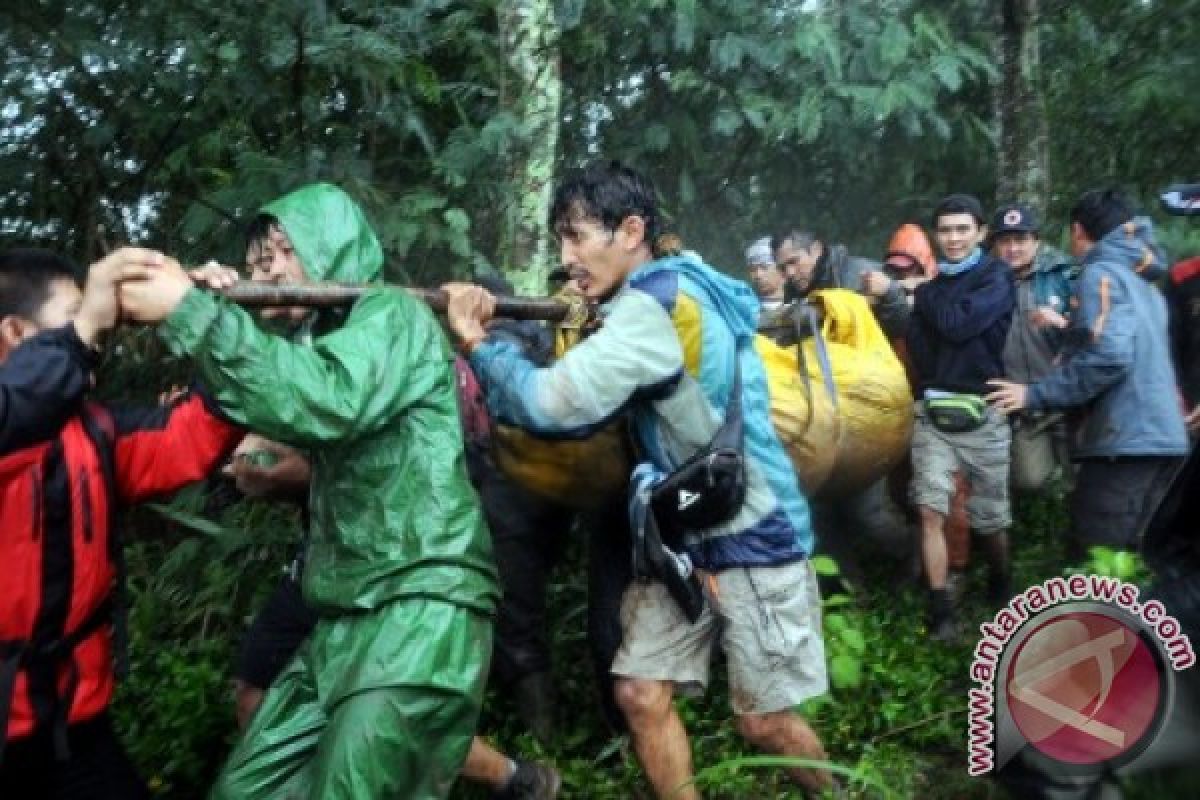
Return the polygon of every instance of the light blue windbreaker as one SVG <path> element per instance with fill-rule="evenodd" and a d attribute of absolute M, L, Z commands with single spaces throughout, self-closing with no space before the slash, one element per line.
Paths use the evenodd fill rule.
<path fill-rule="evenodd" d="M 512 343 L 488 339 L 470 357 L 494 418 L 544 436 L 581 437 L 628 410 L 640 449 L 659 471 L 669 472 L 709 442 L 721 422 L 733 383 L 735 351 L 740 359 L 748 486 L 745 506 L 727 525 L 689 533 L 684 545 L 697 567 L 709 570 L 782 564 L 809 556 L 814 544 L 809 509 L 790 461 L 772 425 L 765 369 L 752 344 L 760 305 L 749 286 L 686 256 L 651 261 L 633 272 L 611 301 L 602 308 L 603 326 L 549 367 L 537 369 Z"/>

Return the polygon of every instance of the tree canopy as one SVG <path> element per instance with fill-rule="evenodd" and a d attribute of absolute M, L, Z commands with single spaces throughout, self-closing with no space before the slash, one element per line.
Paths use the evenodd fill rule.
<path fill-rule="evenodd" d="M 1007 85 L 996 53 L 1003 26 L 989 3 L 843 0 L 576 0 L 499 4 L 484 0 L 416 0 L 406 4 L 317 0 L 209 3 L 192 0 L 48 0 L 5 5 L 0 40 L 7 68 L 0 79 L 0 228 L 9 240 L 51 244 L 87 261 L 121 240 L 150 242 L 190 258 L 241 259 L 239 227 L 253 208 L 286 190 L 316 178 L 337 181 L 367 206 L 387 248 L 392 277 L 421 283 L 498 267 L 513 271 L 547 244 L 543 215 L 546 187 L 563 168 L 600 156 L 630 161 L 653 175 L 678 232 L 720 266 L 738 267 L 740 246 L 752 236 L 784 227 L 805 227 L 873 253 L 901 221 L 922 218 L 937 195 L 964 189 L 993 202 L 1004 142 L 994 99 Z M 1060 214 L 1082 188 L 1112 180 L 1148 196 L 1164 182 L 1197 178 L 1200 156 L 1189 135 L 1197 129 L 1197 105 L 1190 101 L 1199 0 L 1071 3 L 1042 0 L 1033 24 L 1041 56 L 1030 84 L 1046 113 L 1049 215 Z"/>

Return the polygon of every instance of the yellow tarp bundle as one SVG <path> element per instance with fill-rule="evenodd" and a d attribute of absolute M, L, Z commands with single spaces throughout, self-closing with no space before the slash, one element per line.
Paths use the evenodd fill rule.
<path fill-rule="evenodd" d="M 820 373 L 810 374 L 807 385 L 799 369 L 797 349 L 781 347 L 768 337 L 760 335 L 755 338 L 755 348 L 762 360 L 766 371 L 773 424 L 792 461 L 806 496 L 813 497 L 822 489 L 832 472 L 837 455 L 840 432 L 840 423 L 835 410 L 833 393 L 826 386 Z M 819 371 L 814 352 L 808 362 Z"/>
<path fill-rule="evenodd" d="M 904 371 L 863 297 L 846 289 L 814 292 L 809 299 L 821 312 L 820 335 L 803 339 L 805 382 L 796 348 L 782 348 L 766 337 L 756 336 L 755 347 L 766 368 L 773 423 L 795 467 L 807 497 L 842 494 L 862 489 L 885 475 L 907 453 L 912 427 L 912 399 Z M 632 466 L 632 452 L 624 423 L 617 422 L 584 440 L 544 440 L 512 427 L 495 426 L 492 453 L 499 467 L 523 487 L 574 508 L 595 508 L 624 491 Z M 559 331 L 555 355 L 561 355 L 580 338 L 577 330 Z"/>
<path fill-rule="evenodd" d="M 512 426 L 494 425 L 492 435 L 492 455 L 498 467 L 517 483 L 535 493 L 571 508 L 584 510 L 600 508 L 616 497 L 623 497 L 632 469 L 632 449 L 624 420 L 618 419 L 586 439 L 568 440 L 543 439 Z M 577 329 L 560 328 L 556 333 L 555 356 L 559 357 L 580 340 L 581 332 Z"/>
<path fill-rule="evenodd" d="M 908 452 L 913 426 L 913 400 L 904 368 L 878 324 L 865 297 L 848 290 L 824 290 L 811 293 L 808 300 L 822 312 L 822 334 L 828 348 L 834 383 L 837 388 L 837 414 L 840 424 L 837 458 L 822 494 L 846 494 L 869 486 L 892 469 Z M 807 356 L 815 353 L 815 341 L 807 340 L 804 344 Z M 816 361 L 810 356 L 807 360 L 811 371 Z"/>

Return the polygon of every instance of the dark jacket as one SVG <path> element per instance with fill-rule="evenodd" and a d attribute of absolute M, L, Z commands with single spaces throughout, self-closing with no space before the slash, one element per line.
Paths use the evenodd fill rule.
<path fill-rule="evenodd" d="M 1030 410 L 1083 408 L 1087 413 L 1079 432 L 1075 455 L 1080 458 L 1186 455 L 1188 440 L 1170 356 L 1166 302 L 1153 282 L 1165 274 L 1165 259 L 1154 239 L 1150 222 L 1140 217 L 1114 229 L 1094 245 L 1083 260 L 1081 276 L 1072 303 L 1075 307 L 1062 365 L 1029 387 L 1027 404 Z"/>
<path fill-rule="evenodd" d="M 814 269 L 814 273 L 807 291 L 826 289 L 845 289 L 860 293 L 863 289 L 863 277 L 867 272 L 883 270 L 880 263 L 863 257 L 852 256 L 844 245 L 836 244 L 825 247 Z M 889 337 L 903 336 L 906 328 L 909 308 L 903 289 L 895 283 L 872 307 L 878 322 Z M 794 291 L 788 295 L 788 300 L 796 298 Z"/>
<path fill-rule="evenodd" d="M 14 351 L 0 372 L 3 387 L 0 435 L 6 446 L 0 452 L 0 554 L 6 577 L 0 596 L 0 707 L 9 711 L 3 723 L 7 739 L 27 736 L 39 729 L 86 720 L 106 710 L 113 690 L 111 596 L 116 584 L 120 552 L 112 524 L 117 507 L 171 491 L 207 475 L 241 439 L 241 431 L 216 416 L 199 394 L 185 395 L 170 406 L 138 410 L 110 410 L 84 400 L 83 391 L 90 383 L 92 356 L 70 326 L 40 334 Z"/>
<path fill-rule="evenodd" d="M 1172 351 L 1182 390 L 1189 408 L 1200 402 L 1200 256 L 1177 263 L 1170 271 L 1167 292 Z"/>
<path fill-rule="evenodd" d="M 73 326 L 40 333 L 16 348 L 0 368 L 0 456 L 46 438 L 56 432 L 76 410 L 90 383 L 93 355 L 75 333 Z"/>
<path fill-rule="evenodd" d="M 952 276 L 941 272 L 932 280 L 919 286 L 915 292 L 913 311 L 906 340 L 920 392 L 930 389 L 986 395 L 989 390 L 987 380 L 1004 376 L 1003 353 L 1015 303 L 1015 288 L 1011 269 L 1007 263 L 984 253 L 977 265 L 964 273 Z"/>

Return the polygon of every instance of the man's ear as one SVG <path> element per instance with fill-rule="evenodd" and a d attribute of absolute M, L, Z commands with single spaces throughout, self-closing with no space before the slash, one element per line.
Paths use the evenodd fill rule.
<path fill-rule="evenodd" d="M 24 341 L 30 334 L 31 323 L 24 318 L 16 315 L 8 315 L 0 319 L 0 363 L 6 361 L 10 353 Z"/>
<path fill-rule="evenodd" d="M 617 233 L 621 240 L 621 245 L 624 249 L 632 251 L 643 245 L 653 248 L 653 243 L 646 241 L 646 229 L 645 220 L 639 215 L 629 215 L 617 226 Z"/>

